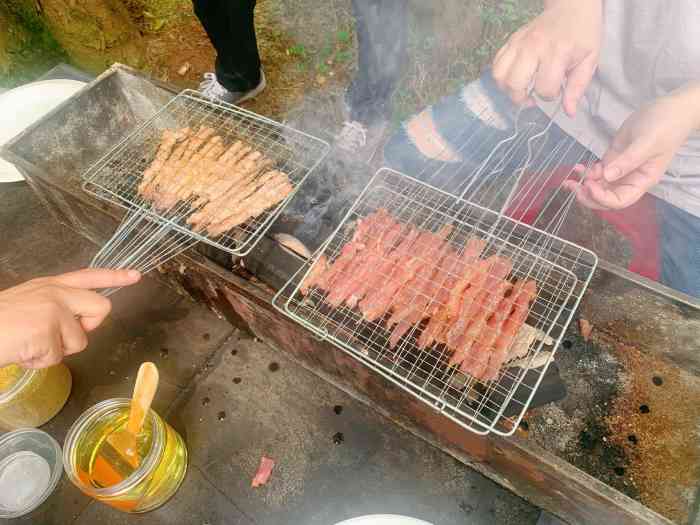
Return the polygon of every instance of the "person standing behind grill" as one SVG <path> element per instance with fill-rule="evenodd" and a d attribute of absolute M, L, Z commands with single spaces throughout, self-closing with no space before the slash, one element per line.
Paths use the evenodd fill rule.
<path fill-rule="evenodd" d="M 345 96 L 345 112 L 347 117 L 338 135 L 337 147 L 367 161 L 372 156 L 384 134 L 391 110 L 390 101 L 401 75 L 401 69 L 406 60 L 407 36 L 407 0 L 351 0 L 356 21 L 358 48 L 358 70 Z M 194 10 L 217 52 L 215 71 L 205 73 L 199 90 L 207 97 L 237 104 L 254 97 L 265 89 L 266 82 L 258 50 L 254 21 L 255 0 L 193 0 Z"/>
<path fill-rule="evenodd" d="M 337 138 L 337 147 L 366 162 L 371 161 L 385 134 L 392 111 L 391 100 L 401 77 L 402 69 L 408 58 L 408 0 L 352 0 L 353 12 L 355 16 L 358 47 L 358 67 L 357 72 L 348 89 L 345 98 L 347 118 Z"/>
<path fill-rule="evenodd" d="M 251 99 L 261 93 L 266 88 L 266 80 L 261 65 L 254 22 L 254 12 L 257 0 L 193 0 L 194 11 L 204 28 L 217 53 L 215 67 L 215 72 L 206 72 L 199 88 L 201 93 L 209 98 L 235 104 Z"/>
<path fill-rule="evenodd" d="M 582 204 L 592 209 L 613 210 L 630 207 L 648 192 L 656 197 L 656 214 L 660 225 L 661 279 L 664 284 L 695 297 L 700 297 L 700 102 L 700 8 L 695 0 L 646 0 L 640 3 L 627 0 L 545 0 L 544 12 L 513 34 L 496 56 L 491 69 L 478 80 L 408 120 L 383 149 L 387 164 L 408 174 L 433 173 L 440 166 L 447 179 L 432 182 L 439 185 L 453 182 L 462 166 L 477 166 L 501 140 L 512 135 L 516 116 L 523 105 L 529 106 L 527 119 L 546 126 L 551 117 L 555 122 L 547 133 L 573 137 L 578 142 L 566 158 L 579 159 L 588 154 L 600 160 L 587 175 L 584 184 L 567 184 Z M 462 152 L 459 140 L 468 125 L 487 138 L 477 147 Z"/>

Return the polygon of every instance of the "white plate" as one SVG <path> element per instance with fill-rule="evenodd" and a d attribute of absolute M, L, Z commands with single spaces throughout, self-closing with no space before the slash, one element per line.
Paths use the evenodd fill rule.
<path fill-rule="evenodd" d="M 86 84 L 82 81 L 57 79 L 30 83 L 0 94 L 0 145 L 4 144 L 81 89 Z M 24 179 L 14 165 L 0 158 L 0 183 L 20 181 Z"/>
<path fill-rule="evenodd" d="M 369 515 L 350 519 L 336 525 L 432 525 L 428 523 L 414 518 L 395 515 Z"/>

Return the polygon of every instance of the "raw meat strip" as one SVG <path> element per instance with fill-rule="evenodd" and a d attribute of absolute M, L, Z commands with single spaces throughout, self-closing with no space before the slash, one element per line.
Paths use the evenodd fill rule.
<path fill-rule="evenodd" d="M 529 312 L 530 301 L 534 300 L 537 294 L 537 288 L 534 281 L 529 280 L 525 282 L 516 284 L 513 293 L 512 311 L 508 317 L 503 323 L 499 335 L 494 344 L 494 350 L 490 356 L 488 367 L 483 376 L 483 380 L 492 380 L 496 379 L 501 368 L 508 355 L 508 351 L 513 341 L 524 324 Z"/>
<path fill-rule="evenodd" d="M 390 215 L 383 210 L 379 211 L 363 219 L 359 219 L 352 240 L 341 249 L 340 255 L 336 259 L 329 273 L 325 289 L 330 290 L 352 278 L 356 271 L 356 261 L 360 259 L 373 241 L 392 219 Z"/>
<path fill-rule="evenodd" d="M 251 487 L 255 488 L 266 484 L 270 477 L 275 464 L 273 460 L 262 455 L 259 467 L 251 483 Z"/>
<path fill-rule="evenodd" d="M 387 279 L 410 253 L 411 247 L 421 232 L 409 224 L 405 226 L 402 237 L 398 244 L 378 265 L 367 280 L 362 290 L 358 290 L 357 293 L 362 292 L 364 297 L 369 295 L 383 286 Z"/>
<path fill-rule="evenodd" d="M 384 285 L 375 290 L 371 295 L 367 295 L 360 303 L 360 309 L 367 320 L 372 321 L 382 316 L 389 310 L 399 289 L 412 279 L 420 267 L 436 252 L 444 238 L 431 232 L 423 231 L 419 235 L 413 246 L 406 246 L 406 254 L 411 253 L 402 265 L 401 260 L 396 258 L 397 266 Z"/>
<path fill-rule="evenodd" d="M 422 348 L 426 348 L 435 341 L 446 344 L 446 333 L 451 325 L 458 316 L 464 290 L 469 286 L 469 280 L 474 270 L 474 264 L 485 248 L 486 242 L 476 237 L 472 237 L 466 242 L 464 251 L 446 264 L 448 274 L 443 286 L 441 286 L 434 310 L 430 314 L 431 319 L 422 334 L 418 344 Z"/>
<path fill-rule="evenodd" d="M 511 283 L 503 279 L 497 285 L 493 295 L 494 301 L 487 300 L 485 305 L 482 297 L 481 310 L 473 318 L 464 337 L 465 344 L 469 345 L 471 340 L 471 347 L 465 355 L 460 367 L 462 371 L 468 373 L 477 378 L 482 376 L 488 364 L 491 354 L 494 350 L 493 345 L 500 335 L 502 324 L 510 312 L 513 302 L 512 295 L 505 297 L 512 289 Z M 511 266 L 508 260 L 507 271 L 510 272 Z"/>
<path fill-rule="evenodd" d="M 302 295 L 307 295 L 310 289 L 322 283 L 324 274 L 328 271 L 329 267 L 328 259 L 325 255 L 321 254 L 309 273 L 301 285 L 299 290 Z"/>
<path fill-rule="evenodd" d="M 465 290 L 469 287 L 471 281 L 474 274 L 478 269 L 478 265 L 472 264 L 479 259 L 486 245 L 485 241 L 477 237 L 472 237 L 467 242 L 462 257 L 464 268 L 464 272 L 460 275 L 458 280 L 450 292 L 450 297 L 446 306 L 447 311 L 446 315 L 448 322 L 452 322 L 459 317 L 460 308 Z"/>
<path fill-rule="evenodd" d="M 310 275 L 302 286 L 308 293 L 309 288 L 316 287 L 324 290 L 328 290 L 337 277 L 342 274 L 345 269 L 352 264 L 355 255 L 364 249 L 364 243 L 368 240 L 373 228 L 374 223 L 385 211 L 380 209 L 377 213 L 368 216 L 357 221 L 353 235 L 350 241 L 343 246 L 333 262 L 329 263 L 326 257 L 322 256 L 325 260 L 325 267 L 324 271 L 314 275 L 312 280 Z"/>
<path fill-rule="evenodd" d="M 446 335 L 446 341 L 448 346 L 454 348 L 457 354 L 460 342 L 464 343 L 463 336 L 468 326 L 470 319 L 467 314 L 478 295 L 483 289 L 482 287 L 488 275 L 490 268 L 496 260 L 495 255 L 483 260 L 481 260 L 467 270 L 465 277 L 469 279 L 468 285 L 461 297 L 461 303 L 458 303 L 456 315 L 453 315 L 454 309 L 454 301 L 449 306 L 449 322 L 451 326 Z"/>
<path fill-rule="evenodd" d="M 512 265 L 511 261 L 502 257 L 494 256 L 496 258 L 490 268 L 481 289 L 466 315 L 469 321 L 466 334 L 469 339 L 476 339 L 491 315 L 496 309 L 504 295 L 511 285 L 506 279 L 512 269 Z"/>
<path fill-rule="evenodd" d="M 451 227 L 443 227 L 437 234 L 437 238 L 434 243 L 436 250 L 434 258 L 422 257 L 422 261 L 411 281 L 404 286 L 396 296 L 396 300 L 392 303 L 393 313 L 388 322 L 389 327 L 407 318 L 414 318 L 418 314 L 417 321 L 423 318 L 428 305 L 436 291 L 438 286 L 436 279 L 440 272 L 439 268 L 450 249 L 449 243 L 444 241 L 451 231 Z"/>
<path fill-rule="evenodd" d="M 442 245 L 436 255 L 436 264 L 426 260 L 424 267 L 425 271 L 419 271 L 410 284 L 404 287 L 399 295 L 399 299 L 394 305 L 394 312 L 387 323 L 388 328 L 396 324 L 389 341 L 392 347 L 396 346 L 403 335 L 423 319 L 431 316 L 431 309 L 435 310 L 436 299 L 442 288 L 440 280 L 444 278 L 445 270 L 443 266 L 445 260 L 454 258 L 449 242 L 441 241 Z M 447 236 L 450 230 L 440 232 L 438 236 Z"/>
<path fill-rule="evenodd" d="M 379 263 L 393 247 L 402 230 L 401 225 L 388 217 L 383 221 L 378 232 L 367 241 L 365 250 L 355 259 L 352 270 L 339 279 L 328 295 L 326 301 L 333 307 L 338 307 L 350 298 L 348 306 L 353 308 L 364 294 L 363 285 Z"/>

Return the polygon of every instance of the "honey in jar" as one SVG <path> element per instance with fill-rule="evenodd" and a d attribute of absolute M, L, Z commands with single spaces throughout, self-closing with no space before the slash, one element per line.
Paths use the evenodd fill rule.
<path fill-rule="evenodd" d="M 55 416 L 62 408 L 70 395 L 72 383 L 71 373 L 63 363 L 51 367 L 39 370 L 25 369 L 17 365 L 11 365 L 0 368 L 0 426 L 4 430 L 11 430 L 30 427 L 35 428 L 41 426 Z"/>
<path fill-rule="evenodd" d="M 125 428 L 128 420 L 130 399 L 111 399 L 96 405 L 84 413 L 69 430 L 64 446 L 64 466 L 68 476 L 83 492 L 97 500 L 129 513 L 140 513 L 152 510 L 163 504 L 176 492 L 184 477 L 187 466 L 187 452 L 184 442 L 177 432 L 151 410 L 137 438 L 137 449 L 138 465 L 134 466 L 121 456 L 108 442 L 109 436 Z"/>

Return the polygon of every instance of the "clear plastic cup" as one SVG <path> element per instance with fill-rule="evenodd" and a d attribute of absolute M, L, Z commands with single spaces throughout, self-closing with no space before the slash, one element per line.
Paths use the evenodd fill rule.
<path fill-rule="evenodd" d="M 62 363 L 42 370 L 24 369 L 14 364 L 0 369 L 0 428 L 7 430 L 41 426 L 54 417 L 62 408 L 70 395 L 72 384 L 72 377 L 68 368 Z"/>
<path fill-rule="evenodd" d="M 62 471 L 62 454 L 60 446 L 52 437 L 42 431 L 34 429 L 22 429 L 3 435 L 0 439 L 0 518 L 15 518 L 29 513 L 41 505 L 55 489 L 61 477 Z"/>

